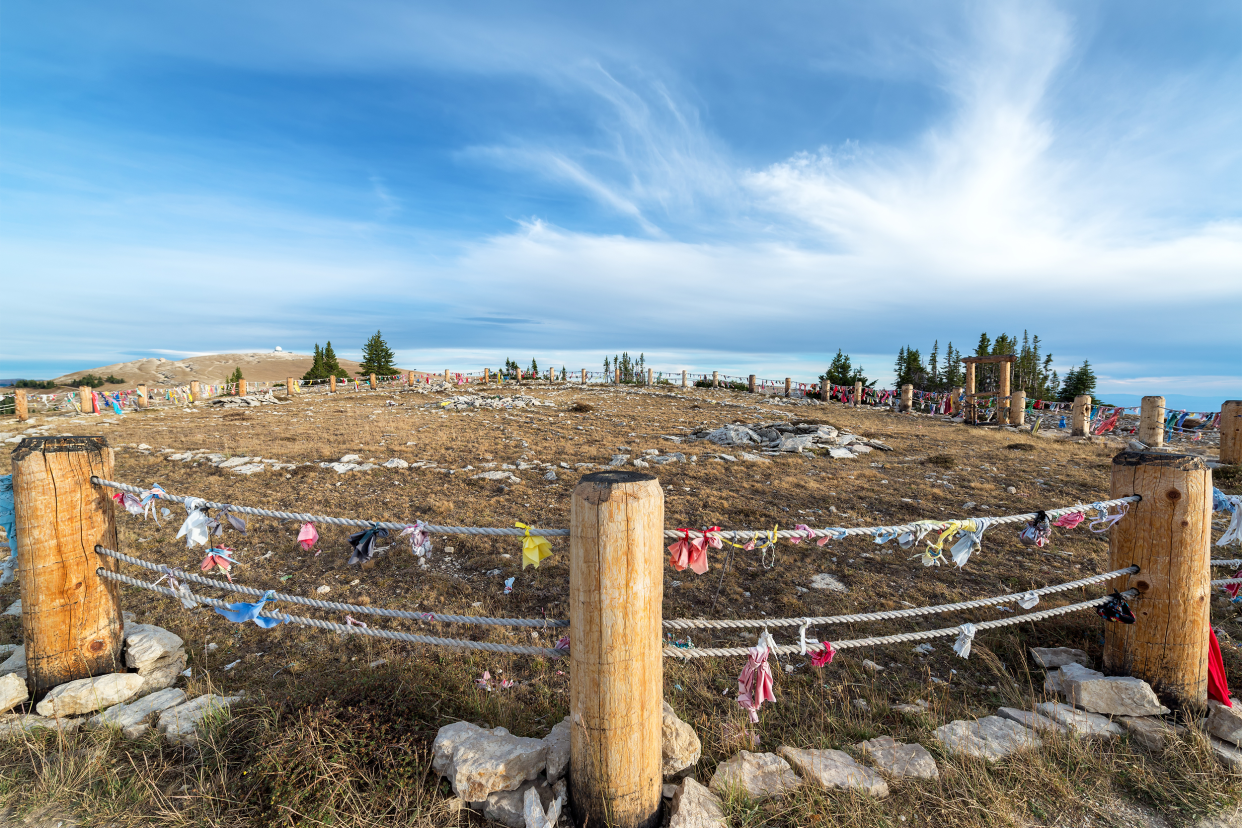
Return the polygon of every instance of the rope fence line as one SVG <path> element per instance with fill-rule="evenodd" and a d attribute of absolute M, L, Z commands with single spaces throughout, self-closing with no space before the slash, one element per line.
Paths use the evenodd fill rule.
<path fill-rule="evenodd" d="M 413 643 L 489 652 L 558 657 L 568 654 L 566 650 L 561 649 L 444 638 L 342 624 L 270 611 L 260 611 L 259 616 L 342 634 L 354 634 Z M 96 574 L 103 578 L 154 592 L 180 600 L 181 596 L 171 589 L 98 567 Z M 231 606 L 226 602 L 196 595 L 195 598 L 199 603 L 228 610 Z"/>
<path fill-rule="evenodd" d="M 1209 562 L 1211 566 L 1226 566 L 1224 567 L 1242 566 L 1242 559 L 1225 559 L 1221 560 L 1212 560 Z"/>
<path fill-rule="evenodd" d="M 281 593 L 275 593 L 272 599 L 325 610 L 364 614 L 410 620 L 482 625 L 540 628 L 560 628 L 570 626 L 567 620 L 547 619 L 494 618 L 396 610 L 326 601 Z M 100 554 L 178 579 L 224 590 L 261 598 L 267 591 L 209 578 L 165 565 L 153 563 L 96 545 L 95 551 Z"/>
<path fill-rule="evenodd" d="M 835 642 L 831 642 L 834 649 L 838 650 L 918 641 L 955 635 L 961 632 L 961 626 L 955 627 Z M 1110 595 L 1083 602 L 1013 617 L 974 623 L 975 630 L 992 629 L 1027 622 L 1033 622 L 1098 606 L 1110 600 Z M 743 657 L 749 655 L 750 648 L 744 647 L 722 648 L 689 648 L 667 647 L 663 651 L 666 656 L 684 659 L 716 657 Z M 789 655 L 802 654 L 801 644 L 789 645 L 778 645 L 768 651 L 775 655 Z M 1137 590 L 1130 590 L 1120 595 L 1129 600 L 1137 595 Z"/>
<path fill-rule="evenodd" d="M 1017 593 L 990 598 L 986 598 L 951 604 L 858 614 L 822 617 L 763 619 L 710 620 L 676 619 L 663 621 L 664 627 L 674 629 L 729 629 L 767 627 L 808 626 L 888 620 L 952 612 L 1017 601 L 1029 593 Z M 1032 595 L 1041 596 L 1091 585 L 1120 576 L 1139 572 L 1139 566 L 1131 566 L 1126 568 L 1067 583 L 1029 591 Z"/>
<path fill-rule="evenodd" d="M 202 505 L 208 508 L 228 509 L 239 513 L 271 518 L 367 528 L 375 527 L 398 530 L 406 528 L 410 523 L 373 521 L 262 509 L 203 500 Z M 929 526 L 945 527 L 953 521 L 935 520 L 888 526 L 847 528 L 841 527 L 813 530 L 814 534 L 803 530 L 779 530 L 774 533 L 777 538 L 810 539 L 828 533 L 836 538 L 856 536 L 872 536 L 893 532 L 913 532 Z M 527 530 L 504 527 L 463 527 L 426 524 L 424 528 L 428 533 L 500 536 L 524 536 Z M 1048 510 L 1043 513 L 1051 519 L 1065 514 L 1138 502 L 1142 499 L 1138 494 L 1121 498 Z M 91 483 L 138 495 L 145 495 L 148 491 L 135 486 L 91 476 Z M 1035 512 L 989 519 L 989 526 L 1028 522 L 1037 517 Z M 735 540 L 756 535 L 756 530 L 720 530 L 706 533 L 712 537 Z M 702 538 L 705 533 L 701 530 L 666 529 L 663 534 L 666 538 L 681 539 L 689 532 L 689 538 Z M 530 534 L 547 537 L 569 536 L 569 530 L 530 528 Z M 163 493 L 158 499 L 184 504 L 190 497 Z M 757 530 L 760 535 L 772 536 L 772 532 Z"/>

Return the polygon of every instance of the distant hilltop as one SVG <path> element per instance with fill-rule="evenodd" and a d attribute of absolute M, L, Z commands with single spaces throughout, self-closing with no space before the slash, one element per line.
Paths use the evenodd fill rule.
<path fill-rule="evenodd" d="M 192 381 L 219 383 L 225 381 L 235 368 L 241 368 L 244 378 L 251 381 L 282 381 L 289 377 L 300 378 L 312 367 L 313 356 L 281 351 L 234 354 L 220 354 L 196 356 L 176 361 L 159 358 L 147 358 L 75 371 L 55 378 L 57 385 L 73 386 L 76 378 L 89 374 L 105 377 L 111 375 L 123 379 L 125 388 L 144 383 L 153 386 L 186 384 Z M 340 365 L 352 375 L 356 374 L 360 363 L 339 358 Z"/>

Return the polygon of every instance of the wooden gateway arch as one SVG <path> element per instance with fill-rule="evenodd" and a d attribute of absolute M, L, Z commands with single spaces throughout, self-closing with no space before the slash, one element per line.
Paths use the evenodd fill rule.
<path fill-rule="evenodd" d="M 1012 366 L 1017 357 L 1013 355 L 965 357 L 961 360 L 965 366 L 965 421 L 972 424 L 979 424 L 979 409 L 977 401 L 984 398 L 997 397 L 996 425 L 1022 425 L 1024 420 L 1025 406 L 1025 392 L 1019 392 L 1020 400 L 1011 398 L 1011 378 Z M 976 393 L 976 364 L 995 363 L 999 365 L 999 379 L 997 392 Z"/>

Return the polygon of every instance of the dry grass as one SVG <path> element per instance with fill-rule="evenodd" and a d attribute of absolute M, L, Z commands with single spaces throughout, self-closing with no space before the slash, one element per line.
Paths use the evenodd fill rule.
<path fill-rule="evenodd" d="M 117 451 L 117 478 L 246 505 L 370 518 L 502 526 L 521 520 L 543 526 L 568 526 L 568 496 L 581 471 L 558 469 L 559 481 L 520 471 L 525 483 L 507 486 L 469 478 L 486 462 L 537 461 L 604 464 L 623 447 L 634 456 L 648 447 L 696 453 L 698 462 L 650 468 L 665 488 L 666 525 L 753 528 L 893 523 L 965 513 L 996 515 L 1104 498 L 1114 446 L 1049 440 L 841 406 L 786 407 L 732 392 L 547 391 L 535 390 L 555 407 L 445 415 L 435 395 L 378 393 L 302 397 L 290 405 L 223 414 L 216 410 L 134 414 L 102 430 L 114 446 L 143 444 L 301 462 L 335 460 L 345 454 L 432 461 L 440 470 L 386 470 L 341 475 L 313 466 L 249 477 L 127 450 Z M 59 808 L 90 824 L 313 825 L 448 825 L 478 819 L 445 809 L 440 783 L 429 772 L 429 747 L 438 726 L 460 719 L 504 726 L 521 735 L 543 736 L 566 712 L 567 665 L 546 659 L 466 654 L 287 627 L 267 631 L 229 624 L 210 611 L 185 612 L 175 603 L 127 590 L 125 608 L 184 637 L 196 676 L 254 699 L 231 724 L 213 730 L 198 753 L 104 733 L 75 735 L 60 743 L 51 735 L 0 745 L 0 804 L 32 815 Z M 704 738 L 699 780 L 741 747 L 773 750 L 780 744 L 842 748 L 883 733 L 934 747 L 931 730 L 949 720 L 992 713 L 998 705 L 1031 705 L 1043 680 L 1028 667 L 1028 646 L 1074 646 L 1099 657 L 1100 620 L 1091 614 L 980 634 L 971 659 L 962 661 L 943 640 L 925 657 L 905 646 L 848 652 L 820 671 L 793 657 L 777 677 L 779 699 L 751 726 L 726 690 L 736 686 L 737 662 L 708 660 L 666 665 L 666 697 Z M 1176 823 L 1238 800 L 1242 786 L 1220 771 L 1197 736 L 1164 755 L 1151 755 L 1124 739 L 1110 744 L 1055 739 L 1037 753 L 989 767 L 936 755 L 943 772 L 937 783 L 899 784 L 883 803 L 848 795 L 807 792 L 778 804 L 729 803 L 733 825 L 943 825 L 1111 824 L 1115 813 L 1159 814 Z M 820 547 L 781 545 L 771 570 L 756 555 L 714 556 L 707 576 L 666 571 L 665 617 L 733 617 L 825 615 L 945 602 L 1040 587 L 1105 570 L 1108 544 L 1083 528 L 1058 534 L 1045 550 L 1026 549 L 1010 530 L 993 530 L 965 570 L 923 567 L 900 551 L 856 539 Z M 326 584 L 335 600 L 438 612 L 565 617 L 568 575 L 562 540 L 541 568 L 522 571 L 516 540 L 437 536 L 430 571 L 395 549 L 367 573 L 345 568 L 347 530 L 321 525 L 321 554 L 303 552 L 294 542 L 295 527 L 255 518 L 248 534 L 224 537 L 242 562 L 235 577 L 248 585 L 307 595 Z M 809 454 L 759 463 L 713 463 L 705 444 L 677 446 L 659 437 L 723 423 L 819 421 L 885 442 L 896 450 L 846 462 Z M 122 550 L 189 568 L 202 557 L 173 539 L 180 516 L 161 525 L 121 516 Z M 1001 616 L 990 610 L 929 620 L 833 629 L 833 639 L 942 626 Z M 1213 605 L 1229 673 L 1242 677 L 1236 614 L 1217 598 Z M 554 635 L 487 628 L 488 640 L 550 644 Z M 850 592 L 797 591 L 818 571 L 835 574 Z M 737 645 L 754 635 L 690 631 L 696 645 Z M 513 689 L 488 693 L 472 682 L 485 670 L 519 681 Z M 421 623 L 379 622 L 399 629 L 465 636 L 469 631 Z M 18 641 L 17 619 L 0 619 L 0 641 Z M 929 701 L 927 714 L 895 713 L 893 704 Z M 1090 590 L 1044 599 L 1050 607 L 1099 593 Z M 863 658 L 885 666 L 877 675 L 862 669 Z M 516 576 L 514 594 L 503 595 L 501 581 Z M 17 598 L 12 586 L 0 589 L 0 602 Z"/>

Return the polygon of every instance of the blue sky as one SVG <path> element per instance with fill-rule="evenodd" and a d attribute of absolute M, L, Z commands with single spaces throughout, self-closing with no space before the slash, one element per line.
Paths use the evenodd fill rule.
<path fill-rule="evenodd" d="M 1089 357 L 1105 393 L 1242 397 L 1242 70 L 1242 10 L 1233 3 L 630 3 L 592 9 L 572 3 L 204 2 L 48 3 L 7 6 L 0 36 L 0 252 L 4 273 L 0 376 L 40 376 L 144 356 L 265 349 L 305 350 L 329 337 L 348 356 L 378 327 L 407 366 L 473 368 L 511 358 L 592 367 L 617 350 L 645 351 L 653 365 L 812 378 L 841 347 L 887 384 L 900 345 L 972 347 L 980 332 L 1038 333 L 1062 370 Z"/>

